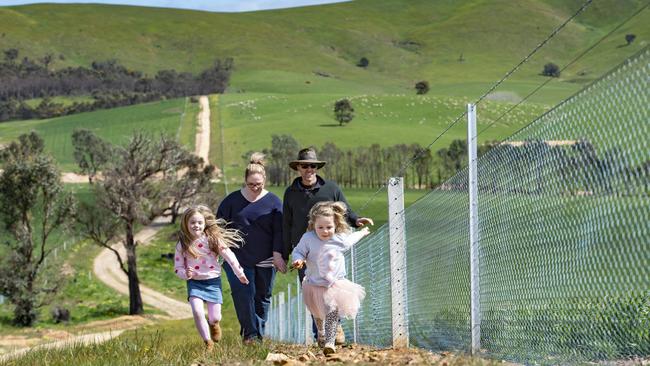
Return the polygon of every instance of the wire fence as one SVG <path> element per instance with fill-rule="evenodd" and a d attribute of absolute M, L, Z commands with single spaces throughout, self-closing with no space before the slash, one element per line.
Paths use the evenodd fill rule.
<path fill-rule="evenodd" d="M 480 355 L 526 363 L 551 364 L 650 357 L 650 53 L 647 47 L 637 55 L 537 119 L 478 159 L 478 234 Z M 469 352 L 472 347 L 470 313 L 470 268 L 468 171 L 463 170 L 405 210 L 406 266 L 405 304 L 409 345 L 436 351 Z M 343 322 L 347 337 L 359 343 L 385 347 L 393 344 L 393 317 L 391 313 L 390 226 L 384 225 L 347 254 L 348 274 L 366 289 L 367 295 L 356 321 Z M 296 284 L 288 300 L 273 299 L 268 335 L 277 340 L 302 343 L 308 340 L 307 322 Z M 288 324 L 288 317 L 298 320 Z"/>

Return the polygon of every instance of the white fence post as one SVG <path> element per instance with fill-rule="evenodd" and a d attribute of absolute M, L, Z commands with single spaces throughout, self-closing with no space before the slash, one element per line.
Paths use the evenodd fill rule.
<path fill-rule="evenodd" d="M 351 274 L 351 278 L 352 282 L 356 283 L 355 269 L 356 265 L 355 260 L 355 247 L 354 244 L 351 248 L 350 254 Z M 356 317 L 352 319 L 353 325 L 353 342 L 357 344 L 358 327 Z"/>
<path fill-rule="evenodd" d="M 309 345 L 313 344 L 314 341 L 312 331 L 312 321 L 311 314 L 307 308 L 308 307 L 304 306 L 305 312 L 304 320 L 305 328 L 305 345 Z"/>
<path fill-rule="evenodd" d="M 477 196 L 478 192 L 477 185 L 477 152 L 476 119 L 476 106 L 472 104 L 468 104 L 468 134 L 467 139 L 468 143 L 469 183 L 469 202 L 470 266 L 471 314 L 471 350 L 473 355 L 478 355 L 480 348 L 480 322 L 481 324 L 480 303 L 479 265 L 478 215 L 477 214 L 478 207 Z"/>
<path fill-rule="evenodd" d="M 291 295 L 291 283 L 287 284 L 287 320 L 288 336 L 288 340 L 293 343 L 296 340 L 294 340 L 293 317 L 292 311 L 293 305 L 293 301 Z"/>
<path fill-rule="evenodd" d="M 281 292 L 278 294 L 279 298 L 278 305 L 279 313 L 279 318 L 278 316 L 279 323 L 279 335 L 278 339 L 283 340 L 285 340 L 285 335 L 286 323 L 284 307 L 285 301 L 284 292 Z"/>
<path fill-rule="evenodd" d="M 398 348 L 408 347 L 409 334 L 406 310 L 406 244 L 405 227 L 404 194 L 403 177 L 393 177 L 389 179 L 388 189 L 389 215 L 389 230 L 391 277 L 391 295 L 393 347 Z"/>

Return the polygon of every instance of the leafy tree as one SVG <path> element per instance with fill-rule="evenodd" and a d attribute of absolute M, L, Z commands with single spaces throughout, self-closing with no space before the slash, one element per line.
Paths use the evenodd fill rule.
<path fill-rule="evenodd" d="M 271 149 L 269 152 L 271 162 L 268 171 L 269 179 L 273 184 L 286 186 L 291 178 L 292 172 L 286 163 L 294 159 L 300 147 L 299 143 L 290 135 L 272 135 Z M 249 155 L 245 157 L 248 160 Z"/>
<path fill-rule="evenodd" d="M 544 68 L 542 72 L 542 75 L 546 76 L 555 77 L 559 77 L 560 75 L 560 70 L 559 66 L 553 63 L 548 63 L 544 65 Z"/>
<path fill-rule="evenodd" d="M 369 66 L 369 60 L 365 57 L 360 57 L 362 58 L 358 61 L 357 66 L 360 67 L 365 68 Z"/>
<path fill-rule="evenodd" d="M 335 119 L 340 122 L 341 127 L 345 123 L 349 123 L 354 117 L 354 109 L 351 104 L 351 102 L 347 99 L 342 99 L 335 102 L 334 109 Z"/>
<path fill-rule="evenodd" d="M 627 34 L 626 33 L 625 38 L 627 45 L 629 45 L 636 39 L 636 35 L 634 34 Z"/>
<path fill-rule="evenodd" d="M 71 195 L 63 191 L 59 172 L 54 161 L 44 153 L 44 141 L 35 133 L 20 135 L 18 141 L 12 143 L 0 153 L 4 171 L 0 176 L 0 217 L 12 239 L 5 242 L 9 247 L 9 254 L 3 258 L 0 264 L 0 292 L 4 294 L 14 306 L 14 321 L 17 325 L 32 326 L 37 317 L 37 309 L 46 304 L 58 289 L 61 280 L 49 276 L 49 284 L 41 277 L 45 261 L 52 251 L 48 241 L 53 232 L 72 221 L 75 210 L 75 202 Z"/>
<path fill-rule="evenodd" d="M 170 196 L 166 188 L 166 181 L 160 177 L 167 173 L 173 174 L 184 167 L 186 155 L 180 145 L 170 137 L 162 136 L 157 140 L 138 131 L 131 138 L 126 146 L 112 146 L 113 155 L 103 172 L 104 179 L 95 184 L 96 203 L 82 207 L 83 215 L 77 215 L 85 235 L 101 246 L 108 248 L 115 254 L 122 270 L 128 278 L 129 294 L 129 314 L 143 314 L 143 306 L 137 270 L 136 249 L 138 244 L 134 238 L 136 224 L 148 224 L 155 217 L 162 213 L 159 209 L 169 202 Z M 124 238 L 125 258 L 110 243 L 119 238 Z"/>
<path fill-rule="evenodd" d="M 467 164 L 467 144 L 465 140 L 456 139 L 452 141 L 449 147 L 438 150 L 437 154 L 442 163 L 439 172 L 439 179 L 442 181 L 452 176 L 462 169 Z"/>
<path fill-rule="evenodd" d="M 93 184 L 93 179 L 99 171 L 109 160 L 111 153 L 110 144 L 95 135 L 92 131 L 85 129 L 75 129 L 72 135 L 72 142 L 74 150 L 74 158 L 83 173 L 88 175 L 89 183 Z"/>
<path fill-rule="evenodd" d="M 430 89 L 428 81 L 423 81 L 420 81 L 415 84 L 415 88 L 417 92 L 418 95 L 426 94 Z"/>

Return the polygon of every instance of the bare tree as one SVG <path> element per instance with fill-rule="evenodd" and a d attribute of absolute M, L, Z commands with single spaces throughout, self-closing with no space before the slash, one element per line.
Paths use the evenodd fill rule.
<path fill-rule="evenodd" d="M 85 235 L 92 239 L 99 245 L 113 250 L 123 272 L 127 275 L 129 284 L 129 314 L 143 314 L 143 307 L 137 270 L 136 249 L 138 244 L 134 238 L 136 224 L 147 224 L 156 216 L 162 213 L 160 209 L 168 204 L 170 196 L 165 186 L 164 174 L 173 174 L 182 169 L 187 162 L 187 152 L 173 139 L 162 135 L 158 140 L 137 131 L 126 146 L 113 147 L 113 156 L 104 171 L 104 180 L 96 183 L 96 202 L 94 206 L 84 208 L 85 215 L 79 215 L 79 220 L 82 224 Z M 124 234 L 124 246 L 126 250 L 126 258 L 122 258 L 118 251 L 112 249 L 110 243 L 117 239 L 119 234 Z M 102 219 L 108 222 L 101 225 Z"/>
<path fill-rule="evenodd" d="M 0 217 L 12 238 L 5 243 L 9 246 L 9 254 L 3 258 L 0 264 L 0 290 L 14 306 L 14 323 L 24 326 L 32 326 L 37 317 L 37 309 L 47 304 L 60 285 L 60 280 L 49 277 L 49 288 L 40 276 L 46 259 L 53 249 L 48 243 L 52 233 L 72 222 L 75 209 L 75 202 L 72 195 L 63 191 L 59 172 L 54 161 L 43 152 L 45 142 L 35 133 L 20 135 L 18 142 L 13 142 L 0 153 L 4 171 L 0 176 Z"/>

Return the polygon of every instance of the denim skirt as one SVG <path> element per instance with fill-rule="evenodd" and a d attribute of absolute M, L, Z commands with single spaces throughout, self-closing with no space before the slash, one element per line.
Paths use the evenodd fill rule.
<path fill-rule="evenodd" d="M 202 280 L 195 280 L 193 279 L 187 280 L 187 286 L 188 302 L 190 297 L 196 297 L 206 301 L 219 304 L 223 303 L 221 279 L 219 276 L 215 278 L 208 279 Z"/>

